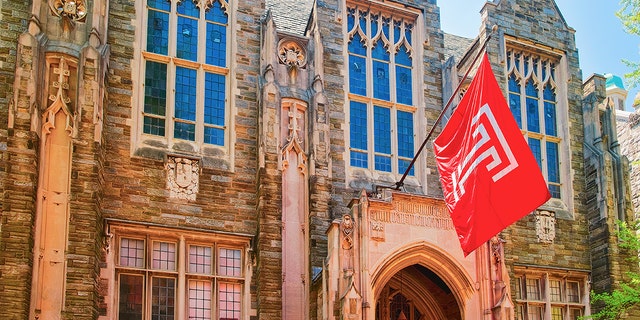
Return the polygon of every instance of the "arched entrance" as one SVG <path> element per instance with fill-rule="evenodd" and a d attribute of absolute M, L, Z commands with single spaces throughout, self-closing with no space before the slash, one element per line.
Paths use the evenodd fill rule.
<path fill-rule="evenodd" d="M 375 320 L 424 320 L 428 319 L 441 320 L 448 320 L 465 319 L 465 308 L 467 303 L 476 291 L 470 276 L 459 263 L 451 255 L 429 242 L 422 241 L 407 245 L 389 254 L 378 266 L 372 274 L 372 287 L 375 300 Z"/>
<path fill-rule="evenodd" d="M 445 319 L 450 320 L 461 319 L 460 308 L 451 290 L 443 280 L 431 270 L 419 264 L 414 264 L 399 271 L 391 278 L 381 290 L 376 303 L 376 320 L 402 320 Z"/>

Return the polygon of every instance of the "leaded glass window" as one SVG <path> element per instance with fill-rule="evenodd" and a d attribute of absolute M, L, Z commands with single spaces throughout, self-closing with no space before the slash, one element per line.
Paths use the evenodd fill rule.
<path fill-rule="evenodd" d="M 408 14 L 403 14 L 398 17 L 382 8 L 372 7 L 363 7 L 353 4 L 348 4 L 347 26 L 349 37 L 347 45 L 348 52 L 349 128 L 349 153 L 351 166 L 370 170 L 400 174 L 404 173 L 414 155 L 414 116 L 416 109 L 413 105 L 415 91 L 413 87 L 416 60 L 414 56 L 413 40 L 415 19 L 407 18 Z M 414 175 L 413 169 L 408 173 Z"/>
<path fill-rule="evenodd" d="M 170 143 L 181 141 L 187 141 L 199 146 L 204 145 L 225 146 L 227 130 L 228 60 L 229 4 L 227 0 L 186 1 L 146 0 L 146 32 L 142 55 L 143 86 L 142 133 L 147 136 L 165 139 Z"/>
<path fill-rule="evenodd" d="M 556 81 L 556 70 L 558 63 L 558 58 L 509 47 L 507 51 L 508 97 L 508 102 L 512 113 L 518 125 L 525 136 L 543 174 L 547 180 L 549 189 L 553 198 L 562 198 L 562 176 L 560 171 L 562 158 L 559 149 L 562 141 L 558 128 L 557 92 L 558 88 Z"/>
<path fill-rule="evenodd" d="M 172 233 L 163 234 L 159 231 L 153 234 L 141 235 L 137 228 L 130 228 L 136 236 L 118 235 L 117 259 L 115 265 L 118 292 L 116 309 L 117 319 L 160 320 L 182 319 L 176 302 L 182 299 L 188 303 L 183 308 L 187 319 L 240 319 L 242 309 L 243 275 L 243 249 L 232 244 L 218 243 L 206 236 L 200 236 L 182 232 L 183 237 L 171 237 Z M 111 227 L 118 234 L 121 227 Z M 184 283 L 183 290 L 179 289 L 179 283 Z M 179 248 L 184 248 L 182 253 Z"/>
<path fill-rule="evenodd" d="M 516 272 L 514 298 L 516 319 L 521 320 L 544 319 L 556 319 L 561 320 L 568 319 L 575 320 L 585 312 L 585 308 L 589 301 L 582 301 L 581 296 L 582 291 L 588 278 L 588 274 L 577 272 L 568 275 L 566 272 L 551 270 L 536 270 L 529 268 L 524 269 Z"/>

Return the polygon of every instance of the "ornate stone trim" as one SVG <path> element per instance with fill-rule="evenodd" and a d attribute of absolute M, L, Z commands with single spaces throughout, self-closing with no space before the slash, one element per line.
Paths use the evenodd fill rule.
<path fill-rule="evenodd" d="M 175 156 L 168 156 L 165 166 L 167 173 L 167 187 L 170 192 L 170 197 L 173 198 L 195 201 L 199 188 L 199 175 L 200 169 L 199 160 L 179 157 Z"/>
<path fill-rule="evenodd" d="M 297 42 L 293 40 L 281 40 L 278 46 L 278 57 L 281 63 L 289 66 L 302 67 L 306 66 L 306 50 Z"/>
<path fill-rule="evenodd" d="M 342 249 L 347 250 L 351 249 L 353 246 L 353 236 L 354 224 L 355 224 L 350 215 L 346 214 L 342 217 L 341 229 L 344 236 L 342 243 Z"/>
<path fill-rule="evenodd" d="M 555 238 L 555 224 L 556 220 L 554 212 L 543 210 L 537 210 L 535 214 L 535 219 L 536 233 L 539 242 L 544 243 L 553 243 Z"/>
<path fill-rule="evenodd" d="M 84 22 L 87 14 L 87 10 L 86 5 L 84 0 L 49 0 L 49 5 L 51 10 L 53 14 L 59 17 L 64 17 L 68 18 L 73 21 Z"/>

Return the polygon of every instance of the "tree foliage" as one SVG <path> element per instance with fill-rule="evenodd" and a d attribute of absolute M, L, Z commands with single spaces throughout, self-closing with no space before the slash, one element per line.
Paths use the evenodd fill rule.
<path fill-rule="evenodd" d="M 590 316 L 584 317 L 584 319 L 604 320 L 619 319 L 630 309 L 640 305 L 640 275 L 636 271 L 627 273 L 629 280 L 620 284 L 619 288 L 610 293 L 594 293 L 593 291 L 591 295 L 593 303 L 601 302 L 604 306 L 600 311 Z M 620 248 L 637 253 L 627 258 L 633 263 L 638 264 L 640 261 L 640 237 L 638 233 L 640 226 L 640 221 L 636 221 L 632 224 L 628 225 L 624 222 L 618 222 L 619 230 L 617 233 L 620 244 Z"/>
<path fill-rule="evenodd" d="M 640 36 L 640 0 L 620 0 L 621 9 L 615 13 L 622 23 L 627 33 Z M 622 60 L 631 70 L 630 72 L 624 75 L 630 87 L 635 87 L 640 85 L 640 63 L 626 60 Z"/>

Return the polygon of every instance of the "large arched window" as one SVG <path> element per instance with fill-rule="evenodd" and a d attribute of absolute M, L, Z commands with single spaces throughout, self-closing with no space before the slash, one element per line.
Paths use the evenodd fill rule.
<path fill-rule="evenodd" d="M 547 181 L 550 192 L 553 198 L 562 199 L 562 181 L 560 171 L 560 163 L 559 146 L 563 143 L 558 129 L 556 68 L 558 64 L 557 58 L 517 49 L 509 48 L 507 52 L 507 72 L 508 76 L 509 106 L 514 117 L 525 137 Z"/>
<path fill-rule="evenodd" d="M 229 72 L 228 61 L 229 5 L 226 0 L 184 1 L 146 0 L 144 10 L 145 27 L 141 55 L 141 66 L 143 90 L 141 100 L 139 129 L 143 139 L 155 139 L 169 147 L 180 142 L 192 145 L 192 150 L 200 150 L 205 144 L 214 147 L 228 145 L 227 138 L 228 76 Z"/>
<path fill-rule="evenodd" d="M 348 45 L 348 67 L 349 133 L 349 163 L 351 167 L 362 168 L 374 171 L 403 174 L 407 168 L 414 154 L 414 130 L 415 116 L 413 80 L 415 71 L 415 62 L 413 43 L 415 19 L 405 16 L 397 17 L 381 8 L 361 7 L 348 3 L 347 30 L 349 38 Z M 413 168 L 409 174 L 414 175 Z"/>

